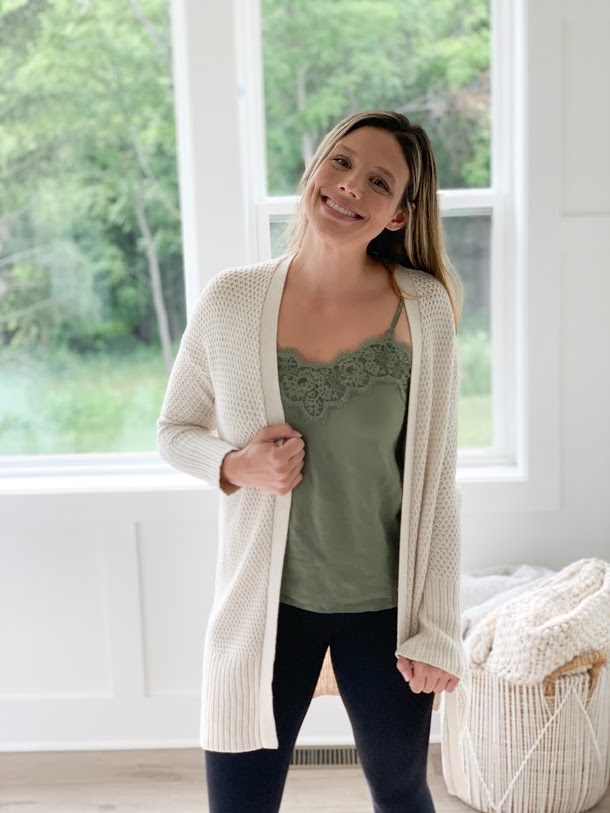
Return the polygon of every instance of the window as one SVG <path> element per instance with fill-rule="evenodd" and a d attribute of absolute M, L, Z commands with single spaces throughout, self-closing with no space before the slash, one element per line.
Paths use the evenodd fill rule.
<path fill-rule="evenodd" d="M 556 450 L 553 386 L 535 390 L 528 369 L 545 369 L 539 342 L 527 345 L 532 320 L 547 324 L 548 290 L 532 284 L 548 251 L 549 232 L 541 229 L 538 215 L 554 204 L 552 189 L 535 170 L 546 156 L 527 128 L 528 118 L 540 119 L 532 105 L 547 98 L 542 84 L 526 85 L 533 56 L 544 40 L 544 27 L 524 0 L 460 0 L 300 1 L 242 0 L 224 4 L 170 2 L 173 50 L 170 70 L 166 7 L 151 0 L 125 5 L 80 2 L 10 18 L 25 5 L 17 0 L 3 6 L 3 26 L 11 32 L 0 58 L 7 78 L 1 90 L 6 115 L 0 143 L 3 179 L 20 178 L 5 185 L 0 224 L 0 321 L 5 349 L 9 306 L 25 318 L 45 309 L 44 287 L 34 299 L 35 272 L 23 270 L 24 278 L 8 276 L 17 258 L 22 265 L 46 246 L 50 228 L 55 242 L 45 267 L 62 270 L 51 277 L 53 295 L 74 303 L 72 313 L 88 326 L 95 324 L 92 304 L 105 307 L 110 321 L 101 337 L 128 344 L 107 304 L 119 299 L 121 311 L 136 319 L 149 278 L 147 245 L 156 247 L 173 351 L 203 286 L 221 269 L 265 259 L 282 250 L 278 242 L 282 224 L 295 209 L 294 185 L 319 136 L 356 105 L 396 106 L 428 127 L 439 163 L 442 189 L 439 194 L 449 252 L 466 287 L 466 300 L 458 337 L 461 375 L 459 477 L 464 487 L 464 510 L 549 510 L 557 506 L 559 474 Z M 147 404 L 139 422 L 151 442 L 124 444 L 132 453 L 109 451 L 125 430 L 118 419 L 106 455 L 80 451 L 56 458 L 64 472 L 86 463 L 91 472 L 132 473 L 143 467 L 160 481 L 151 488 L 187 486 L 155 453 L 136 450 L 154 447 L 154 427 L 167 380 L 168 354 L 161 351 L 152 285 L 140 331 L 129 337 L 156 358 L 153 391 L 136 387 L 135 402 Z M 28 379 L 4 356 L 0 361 L 12 404 L 0 407 L 0 433 L 5 437 L 29 434 L 18 405 Z M 128 206 L 129 183 L 135 165 L 140 165 L 153 241 L 147 242 L 135 205 Z M 297 57 L 311 57 L 311 46 L 295 37 L 298 26 L 311 37 L 310 13 L 324 45 L 316 66 L 297 71 Z M 26 83 L 42 86 L 50 91 L 29 125 L 26 112 L 35 110 L 36 94 L 21 92 Z M 25 474 L 36 473 L 36 447 L 23 443 Z M 86 34 L 97 39 L 95 49 L 66 49 L 66 43 Z M 66 250 L 57 221 L 67 221 L 66 208 L 76 212 Z M 27 191 L 36 176 L 42 176 L 37 207 L 31 207 Z M 119 91 L 140 91 L 136 104 L 118 106 Z M 114 149 L 120 152 L 121 179 L 108 173 Z M 0 463 L 19 460 L 8 446 L 0 452 Z M 87 184 L 76 170 L 76 158 L 83 158 Z M 45 191 L 54 203 L 40 218 Z M 385 34 L 382 44 L 366 38 L 369 32 Z M 172 96 L 175 103 L 177 151 L 174 146 Z M 180 207 L 174 178 L 178 153 Z M 27 218 L 15 241 L 15 222 Z M 96 91 L 90 104 L 85 92 L 91 85 Z M 127 285 L 111 287 L 124 273 Z M 136 126 L 124 128 L 126 112 Z M 64 33 L 50 30 L 52 18 Z M 36 369 L 45 374 L 44 358 Z"/>
<path fill-rule="evenodd" d="M 357 111 L 376 108 L 397 110 L 425 128 L 432 142 L 437 163 L 447 250 L 465 286 L 465 302 L 458 334 L 461 379 L 460 384 L 459 447 L 491 450 L 494 445 L 491 361 L 491 323 L 490 302 L 492 222 L 495 218 L 491 155 L 492 138 L 491 41 L 488 0 L 457 1 L 386 0 L 373 4 L 350 0 L 260 0 L 264 100 L 265 186 L 256 204 L 259 227 L 259 254 L 274 257 L 286 249 L 279 237 L 295 204 L 294 191 L 321 138 L 342 118 Z"/>
<path fill-rule="evenodd" d="M 156 423 L 170 368 L 186 321 L 175 146 L 169 8 L 167 1 L 40 3 L 4 2 L 0 20 L 4 33 L 1 53 L 3 126 L 0 135 L 0 161 L 3 191 L 0 218 L 0 358 L 2 397 L 0 404 L 0 452 L 6 469 L 15 456 L 49 462 L 47 456 L 156 452 Z"/>

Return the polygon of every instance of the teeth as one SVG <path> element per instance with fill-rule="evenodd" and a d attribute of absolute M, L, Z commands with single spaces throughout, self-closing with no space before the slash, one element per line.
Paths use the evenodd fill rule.
<path fill-rule="evenodd" d="M 349 210 L 345 209 L 337 204 L 329 198 L 325 199 L 327 205 L 339 212 L 355 218 L 359 216 L 353 212 Z"/>

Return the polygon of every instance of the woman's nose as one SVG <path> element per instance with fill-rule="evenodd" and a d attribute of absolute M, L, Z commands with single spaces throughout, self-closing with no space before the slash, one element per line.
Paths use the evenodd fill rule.
<path fill-rule="evenodd" d="M 347 176 L 344 175 L 339 183 L 339 188 L 347 194 L 349 194 L 356 198 L 360 198 L 361 194 L 361 181 L 359 177 L 355 175 Z"/>

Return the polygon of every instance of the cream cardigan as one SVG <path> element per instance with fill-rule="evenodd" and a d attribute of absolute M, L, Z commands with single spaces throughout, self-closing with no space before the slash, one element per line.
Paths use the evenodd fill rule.
<path fill-rule="evenodd" d="M 444 720 L 454 738 L 465 722 L 461 713 L 468 704 L 469 679 L 460 631 L 460 520 L 461 496 L 455 481 L 457 450 L 458 369 L 454 321 L 449 297 L 443 285 L 430 274 L 398 266 L 395 273 L 401 290 L 417 298 L 405 297 L 413 350 L 405 451 L 399 557 L 398 616 L 396 654 L 435 665 L 461 678 L 456 691 L 442 693 L 448 713 Z M 229 451 L 244 448 L 263 427 L 284 422 L 277 370 L 277 327 L 280 302 L 292 254 L 277 259 L 222 271 L 207 284 L 188 323 L 169 380 L 158 424 L 158 447 L 163 458 L 173 466 L 219 488 L 221 461 Z M 273 709 L 272 684 L 280 585 L 292 494 L 280 496 L 252 487 L 241 487 L 229 493 L 220 490 L 219 539 L 213 604 L 204 641 L 200 742 L 202 749 L 232 752 L 278 747 Z"/>

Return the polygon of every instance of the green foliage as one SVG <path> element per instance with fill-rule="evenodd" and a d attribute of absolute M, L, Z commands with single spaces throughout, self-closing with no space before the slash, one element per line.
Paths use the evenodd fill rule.
<path fill-rule="evenodd" d="M 481 448 L 490 447 L 493 441 L 492 403 L 490 395 L 464 397 L 460 399 L 458 419 L 458 442 L 459 448 Z"/>
<path fill-rule="evenodd" d="M 126 345 L 124 351 L 81 354 L 65 348 L 56 350 L 53 354 L 7 350 L 0 351 L 0 365 L 3 370 L 3 398 L 0 404 L 0 455 L 153 451 L 156 447 L 156 425 L 167 381 L 158 346 L 135 346 Z M 468 374 L 462 369 L 462 391 L 459 408 L 459 446 L 486 446 L 491 442 L 491 402 L 488 390 L 479 395 L 468 395 Z M 466 351 L 468 357 L 470 350 L 461 346 L 460 352 Z"/>
<path fill-rule="evenodd" d="M 393 109 L 404 113 L 427 129 L 435 150 L 441 186 L 447 188 L 489 184 L 489 12 L 486 0 L 357 0 L 262 0 L 269 194 L 293 194 L 305 166 L 323 135 L 341 119 L 354 112 L 374 108 Z"/>
<path fill-rule="evenodd" d="M 3 256 L 10 258 L 35 248 L 38 277 L 45 280 L 46 302 L 30 287 L 26 318 L 11 319 L 16 299 L 0 298 L 0 318 L 12 326 L 4 332 L 4 342 L 19 346 L 43 342 L 49 347 L 62 340 L 84 347 L 103 335 L 128 333 L 142 341 L 155 341 L 157 334 L 151 300 L 146 251 L 140 242 L 134 203 L 136 196 L 143 197 L 150 229 L 165 236 L 156 245 L 164 283 L 172 292 L 170 304 L 180 316 L 169 321 L 181 334 L 184 306 L 170 57 L 168 5 L 157 0 L 139 0 L 138 7 L 148 20 L 145 26 L 128 5 L 119 0 L 96 3 L 75 3 L 70 0 L 34 0 L 0 11 L 3 47 L 0 51 L 0 106 L 3 111 L 3 128 L 0 137 L 0 182 L 2 189 Z M 0 278 L 13 286 L 18 258 Z"/>
<path fill-rule="evenodd" d="M 463 336 L 459 335 L 459 358 L 460 380 L 460 396 L 491 395 L 491 352 L 489 336 L 482 330 L 467 333 Z"/>
<path fill-rule="evenodd" d="M 136 203 L 141 201 L 160 268 L 171 336 L 175 344 L 185 326 L 185 310 L 169 32 L 169 4 L 164 0 L 138 0 L 137 6 L 120 0 L 5 0 L 0 7 L 0 338 L 3 392 L 9 393 L 0 410 L 0 454 L 153 449 L 155 423 L 168 374 L 160 359 L 158 319 L 152 300 L 148 251 Z M 432 139 L 443 187 L 489 184 L 489 25 L 487 0 L 262 0 L 269 189 L 271 194 L 293 194 L 307 159 L 325 132 L 345 115 L 366 108 L 399 109 L 426 127 Z M 464 320 L 461 338 L 463 396 L 488 399 L 489 359 L 484 337 L 477 333 L 470 313 Z M 468 290 L 477 291 L 474 277 Z"/>
<path fill-rule="evenodd" d="M 41 351 L 0 351 L 0 365 L 3 370 L 3 397 L 0 407 L 0 454 L 47 454 L 137 451 L 153 451 L 156 447 L 156 425 L 167 381 L 167 377 L 158 346 L 144 347 L 131 341 L 125 352 L 80 354 L 65 348 L 56 350 L 51 356 Z"/>

